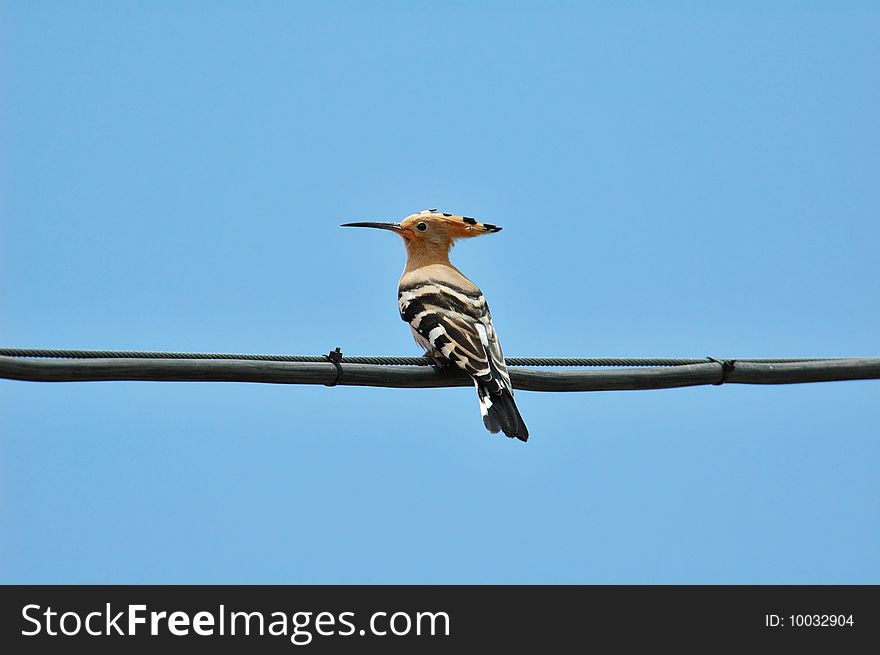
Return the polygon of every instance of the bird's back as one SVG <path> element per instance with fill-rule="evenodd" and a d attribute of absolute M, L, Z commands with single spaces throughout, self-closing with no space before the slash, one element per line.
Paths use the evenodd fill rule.
<path fill-rule="evenodd" d="M 399 284 L 398 295 L 401 317 L 410 324 L 417 342 L 424 347 L 468 371 L 476 370 L 473 365 L 466 365 L 468 361 L 480 360 L 483 349 L 479 339 L 479 329 L 474 326 L 478 323 L 491 326 L 491 319 L 486 302 L 480 289 L 451 264 L 432 264 L 404 272 Z"/>
<path fill-rule="evenodd" d="M 416 341 L 430 353 L 452 363 L 465 371 L 474 379 L 480 400 L 481 410 L 487 428 L 493 432 L 503 431 L 509 436 L 527 440 L 528 431 L 513 401 L 513 391 L 500 343 L 494 328 L 488 306 L 479 288 L 451 264 L 441 263 L 406 269 L 397 289 L 401 318 L 409 323 Z"/>

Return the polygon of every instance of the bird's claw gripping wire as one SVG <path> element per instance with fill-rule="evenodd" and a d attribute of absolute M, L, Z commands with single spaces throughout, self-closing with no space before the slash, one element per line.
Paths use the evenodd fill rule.
<path fill-rule="evenodd" d="M 434 368 L 443 374 L 446 375 L 449 369 L 453 367 L 453 363 L 447 358 L 434 351 L 426 352 L 426 357 L 430 359 Z"/>

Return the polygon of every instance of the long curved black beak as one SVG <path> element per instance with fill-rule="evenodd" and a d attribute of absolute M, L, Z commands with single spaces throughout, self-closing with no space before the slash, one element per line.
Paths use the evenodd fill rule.
<path fill-rule="evenodd" d="M 342 224 L 341 227 L 361 227 L 383 229 L 398 232 L 402 230 L 400 223 L 390 222 L 351 222 L 353 223 Z"/>

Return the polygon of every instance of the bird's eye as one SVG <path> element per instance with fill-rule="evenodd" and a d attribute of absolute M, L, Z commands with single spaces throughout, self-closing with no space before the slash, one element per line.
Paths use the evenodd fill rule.
<path fill-rule="evenodd" d="M 423 232 L 427 230 L 427 225 L 423 222 L 419 222 L 416 227 L 419 231 Z"/>

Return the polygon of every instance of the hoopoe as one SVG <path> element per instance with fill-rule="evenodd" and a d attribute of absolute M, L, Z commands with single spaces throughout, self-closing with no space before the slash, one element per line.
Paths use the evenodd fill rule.
<path fill-rule="evenodd" d="M 398 287 L 398 299 L 401 318 L 409 324 L 415 340 L 439 366 L 457 365 L 472 377 L 478 394 L 483 423 L 492 434 L 502 431 L 509 437 L 527 441 L 529 432 L 513 400 L 513 390 L 506 364 L 487 304 L 479 288 L 450 263 L 449 253 L 456 239 L 474 237 L 501 231 L 501 227 L 477 221 L 473 218 L 445 213 L 432 209 L 413 214 L 398 222 L 362 222 L 346 223 L 342 227 L 368 227 L 393 231 L 402 237 L 407 251 L 407 262 Z"/>

